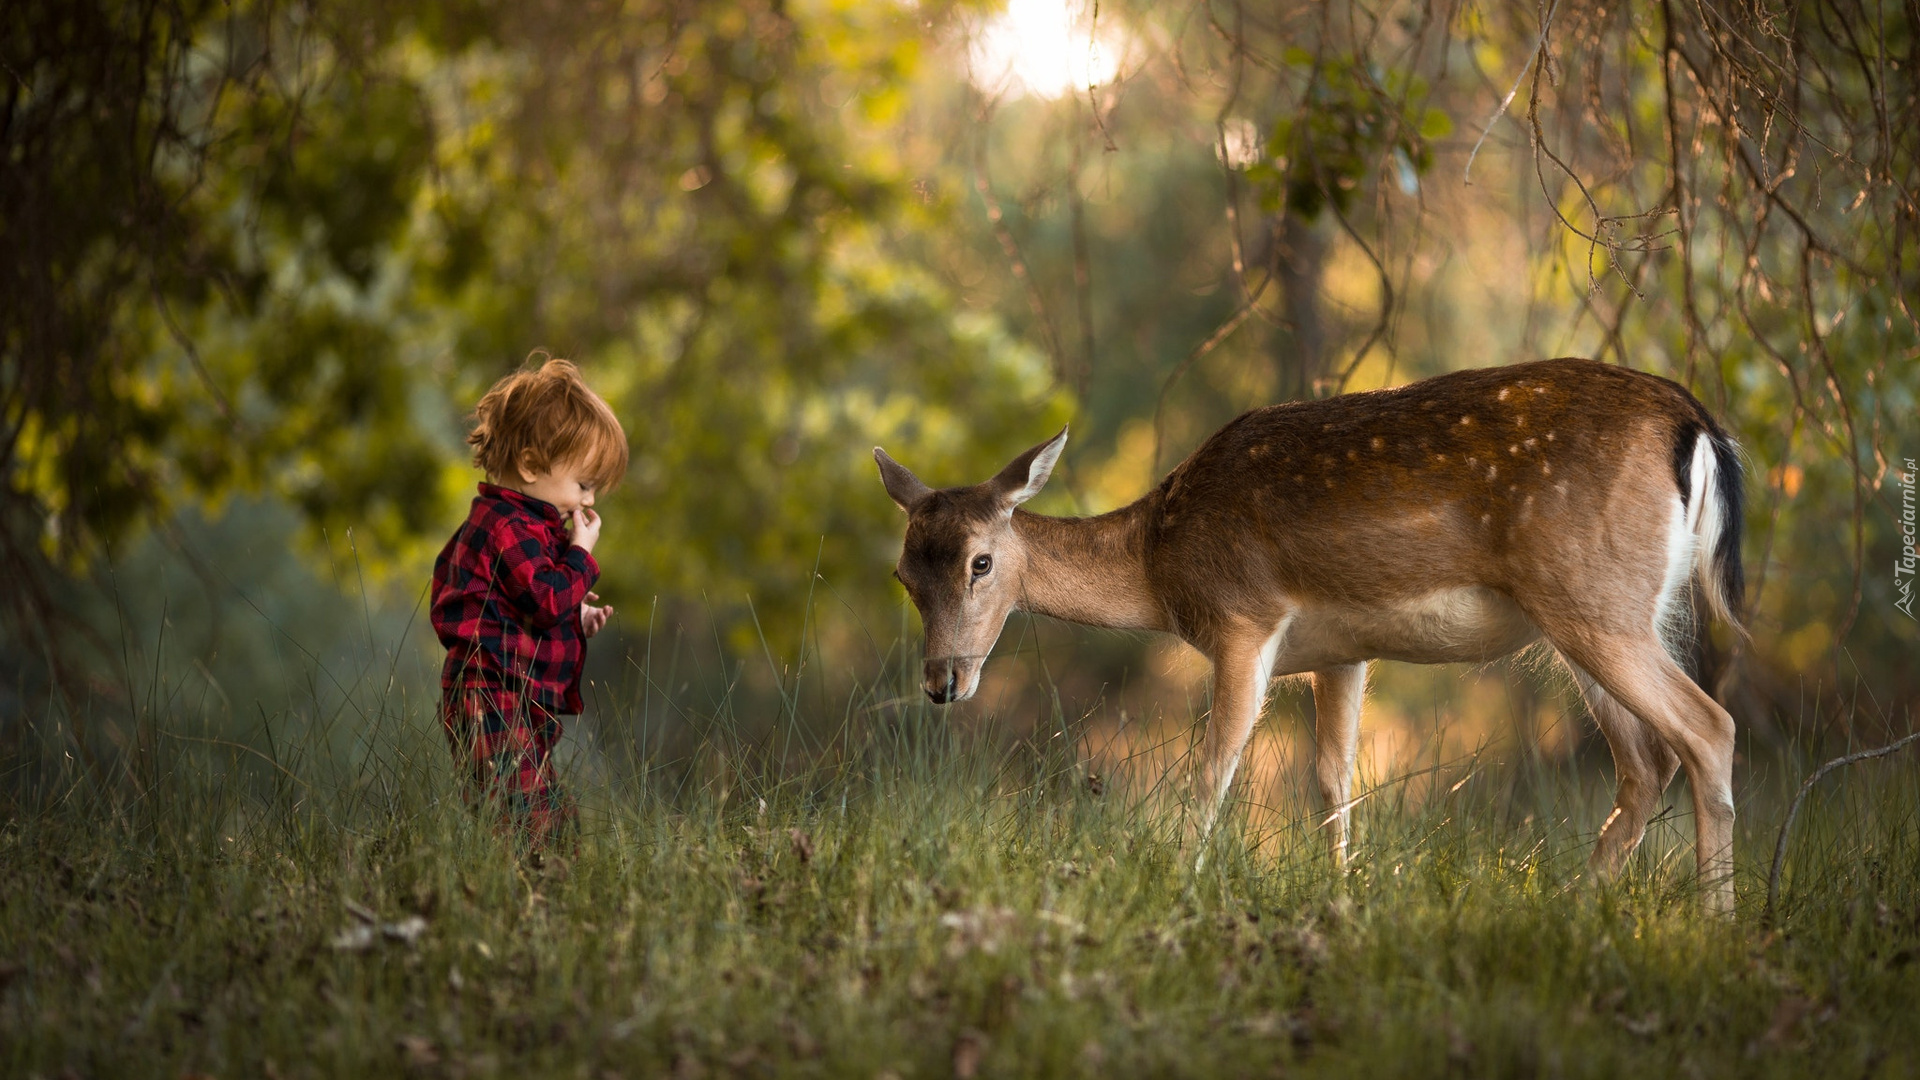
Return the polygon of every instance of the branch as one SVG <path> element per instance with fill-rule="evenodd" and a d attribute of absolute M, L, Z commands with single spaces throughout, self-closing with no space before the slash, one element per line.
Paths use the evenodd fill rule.
<path fill-rule="evenodd" d="M 1463 184 L 1471 186 L 1470 175 L 1472 164 L 1494 125 L 1508 110 L 1527 72 L 1543 53 L 1553 17 L 1557 8 L 1557 0 L 1553 0 L 1543 19 L 1540 34 L 1535 47 L 1529 55 L 1528 63 L 1524 65 L 1493 116 L 1489 118 L 1473 148 L 1463 169 Z"/>
<path fill-rule="evenodd" d="M 1920 740 L 1920 732 L 1915 732 L 1880 748 L 1850 754 L 1828 761 L 1804 781 L 1794 799 L 1779 832 L 1769 876 L 1768 890 L 1764 917 L 1769 923 L 1773 920 L 1790 830 L 1803 802 L 1814 785 L 1830 772 L 1838 768 L 1865 760 L 1888 755 Z"/>
<path fill-rule="evenodd" d="M 1166 398 L 1175 382 L 1184 375 L 1191 366 L 1224 341 L 1252 314 L 1260 292 L 1264 291 L 1267 282 L 1263 281 L 1255 294 L 1205 340 L 1184 358 L 1163 383 L 1157 399 L 1154 415 L 1154 434 L 1153 471 L 1157 476 L 1163 439 L 1163 411 Z"/>
<path fill-rule="evenodd" d="M 1000 203 L 993 194 L 987 168 L 987 130 L 991 120 L 992 106 L 990 102 L 980 117 L 982 131 L 975 147 L 974 176 L 975 187 L 985 206 L 993 232 L 1009 262 L 1012 274 L 1023 286 L 1031 309 L 1040 326 L 1044 341 L 1053 360 L 1056 377 L 1061 384 L 1071 386 L 1069 362 L 1061 345 L 1037 284 L 1033 279 L 1017 241 L 1006 224 Z"/>

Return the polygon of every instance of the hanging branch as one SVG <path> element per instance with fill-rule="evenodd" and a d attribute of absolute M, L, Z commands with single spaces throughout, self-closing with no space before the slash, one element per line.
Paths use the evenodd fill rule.
<path fill-rule="evenodd" d="M 1070 362 L 1061 344 L 1046 305 L 1019 245 L 1005 221 L 1001 204 L 993 193 L 987 166 L 987 132 L 992 116 L 992 102 L 987 102 L 978 115 L 980 133 L 975 143 L 973 176 L 976 190 L 983 201 L 992 230 L 1008 261 L 1011 273 L 1022 285 L 1031 311 L 1038 323 L 1058 380 L 1063 385 L 1072 385 Z"/>
<path fill-rule="evenodd" d="M 1508 111 L 1515 96 L 1530 67 L 1545 60 L 1545 50 L 1553 18 L 1558 6 L 1558 0 L 1549 5 L 1543 18 L 1539 37 L 1511 87 L 1492 116 L 1487 121 L 1479 138 L 1475 142 L 1462 171 L 1462 184 L 1471 185 L 1471 169 L 1479 152 L 1495 124 Z"/>

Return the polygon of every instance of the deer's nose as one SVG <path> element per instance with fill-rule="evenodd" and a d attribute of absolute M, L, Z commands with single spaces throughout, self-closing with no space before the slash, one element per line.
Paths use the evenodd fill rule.
<path fill-rule="evenodd" d="M 958 679 L 957 665 L 951 660 L 929 660 L 926 665 L 925 689 L 931 701 L 937 704 L 944 704 L 957 699 Z"/>

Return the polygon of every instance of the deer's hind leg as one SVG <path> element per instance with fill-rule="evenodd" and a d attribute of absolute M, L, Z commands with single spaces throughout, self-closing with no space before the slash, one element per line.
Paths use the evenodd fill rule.
<path fill-rule="evenodd" d="M 1351 815 L 1351 790 L 1368 664 L 1361 662 L 1313 672 L 1316 750 L 1315 769 L 1330 851 L 1336 867 L 1346 867 Z"/>
<path fill-rule="evenodd" d="M 1567 658 L 1590 675 L 1606 693 L 1654 731 L 1687 772 L 1696 816 L 1697 865 L 1706 907 L 1713 912 L 1733 911 L 1732 854 L 1734 811 L 1731 780 L 1736 731 L 1731 716 L 1687 675 L 1666 652 L 1650 621 L 1645 634 L 1548 634 Z"/>
<path fill-rule="evenodd" d="M 1588 673 L 1568 661 L 1586 702 L 1611 751 L 1616 771 L 1616 798 L 1613 810 L 1603 825 L 1588 866 L 1600 877 L 1609 878 L 1617 874 L 1642 840 L 1648 822 L 1660 798 L 1680 766 L 1679 758 L 1662 738 L 1599 685 Z"/>

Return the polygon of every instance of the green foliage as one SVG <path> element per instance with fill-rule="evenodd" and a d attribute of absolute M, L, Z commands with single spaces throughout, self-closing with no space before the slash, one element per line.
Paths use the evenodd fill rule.
<path fill-rule="evenodd" d="M 1423 77 L 1400 68 L 1382 69 L 1367 57 L 1317 56 L 1298 46 L 1285 50 L 1284 62 L 1307 82 L 1296 112 L 1275 120 L 1265 142 L 1267 158 L 1245 170 L 1263 208 L 1271 214 L 1283 210 L 1312 223 L 1329 204 L 1342 216 L 1350 213 L 1369 176 L 1377 170 L 1391 170 L 1392 181 L 1405 196 L 1417 195 L 1420 177 L 1433 166 L 1433 142 L 1452 133 L 1452 120 L 1443 109 L 1428 104 L 1431 89 Z"/>
<path fill-rule="evenodd" d="M 125 281 L 96 298 L 112 329 L 83 359 L 101 385 L 85 414 L 71 395 L 35 390 L 20 410 L 6 474 L 13 497 L 61 524 L 56 549 L 76 561 L 185 503 L 251 490 L 289 497 L 318 529 L 355 528 L 384 565 L 413 567 L 455 524 L 476 475 L 461 463 L 460 418 L 485 387 L 539 344 L 578 360 L 627 421 L 637 467 L 610 505 L 606 592 L 638 608 L 650 594 L 761 596 L 777 626 L 789 623 L 817 556 L 828 570 L 870 565 L 892 520 L 865 453 L 880 440 L 937 468 L 1008 454 L 1064 421 L 1066 405 L 1031 352 L 896 252 L 896 233 L 940 227 L 937 212 L 910 198 L 907 166 L 885 130 L 918 66 L 923 30 L 912 13 L 746 1 L 684 12 L 669 3 L 551 12 L 451 4 L 394 11 L 348 3 L 143 12 L 173 35 L 146 57 L 109 18 L 109 37 L 150 64 L 137 125 L 173 139 L 154 177 L 111 177 L 76 196 L 111 204 L 113 182 L 162 184 L 173 230 L 191 239 L 191 258 L 132 252 Z M 89 84 L 76 63 L 24 97 L 33 108 L 66 91 L 126 103 L 124 87 Z M 60 364 L 12 338 L 8 377 L 25 390 Z M 63 134 L 82 158 L 111 136 L 89 127 Z M 66 62 L 52 40 L 24 43 Z"/>

